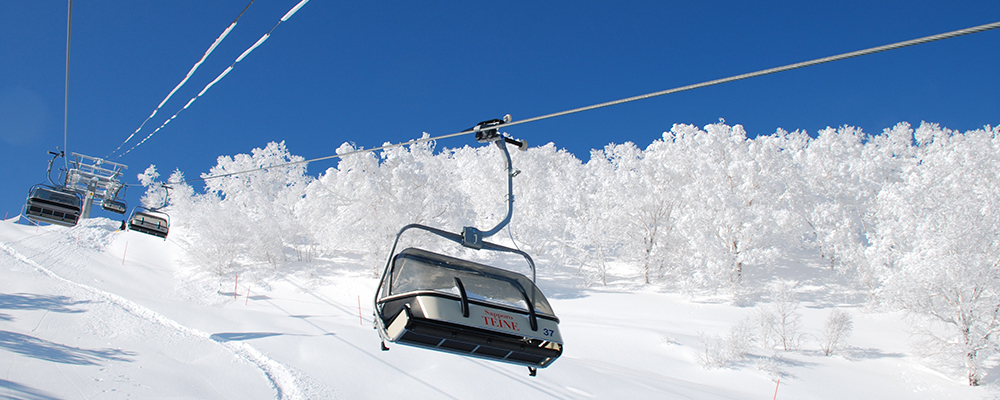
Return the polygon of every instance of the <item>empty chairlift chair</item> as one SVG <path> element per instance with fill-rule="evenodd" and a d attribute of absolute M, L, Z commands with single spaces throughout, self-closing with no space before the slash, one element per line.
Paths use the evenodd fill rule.
<path fill-rule="evenodd" d="M 169 232 L 169 216 L 165 213 L 137 207 L 131 214 L 128 220 L 128 229 L 132 231 L 136 231 L 147 234 L 166 239 Z"/>
<path fill-rule="evenodd" d="M 127 211 L 127 206 L 125 202 L 119 200 L 119 197 L 124 197 L 123 191 L 127 189 L 127 186 L 117 181 L 113 181 L 106 184 L 104 196 L 101 202 L 101 205 L 104 210 L 118 214 L 124 215 Z"/>
<path fill-rule="evenodd" d="M 81 213 L 82 200 L 76 193 L 36 184 L 30 191 L 24 209 L 24 213 L 27 218 L 36 222 L 42 222 L 57 225 L 71 227 L 76 225 Z"/>
<path fill-rule="evenodd" d="M 413 248 L 407 248 L 394 257 L 380 285 L 380 295 L 376 305 L 377 319 L 376 323 L 384 340 L 397 343 L 526 366 L 534 373 L 535 369 L 547 367 L 562 354 L 562 340 L 558 326 L 559 321 L 545 297 L 528 277 L 514 272 Z"/>
<path fill-rule="evenodd" d="M 120 201 L 108 199 L 104 199 L 101 204 L 103 209 L 107 211 L 119 214 L 125 214 L 127 207 L 125 203 Z"/>

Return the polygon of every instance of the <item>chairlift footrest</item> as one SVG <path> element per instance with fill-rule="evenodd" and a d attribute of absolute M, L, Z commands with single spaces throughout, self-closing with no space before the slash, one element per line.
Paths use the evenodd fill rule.
<path fill-rule="evenodd" d="M 540 345 L 541 341 L 535 340 L 524 341 L 524 339 L 498 333 L 416 317 L 402 311 L 392 323 L 399 336 L 391 341 L 395 343 L 441 351 L 535 368 L 545 368 L 561 355 L 561 345 L 551 349 Z"/>

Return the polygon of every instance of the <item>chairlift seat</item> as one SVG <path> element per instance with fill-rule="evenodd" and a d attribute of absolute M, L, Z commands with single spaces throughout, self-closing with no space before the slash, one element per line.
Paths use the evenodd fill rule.
<path fill-rule="evenodd" d="M 391 270 L 384 275 L 379 297 L 376 303 L 377 327 L 383 339 L 390 342 L 538 368 L 547 367 L 561 355 L 563 342 L 558 327 L 559 320 L 544 296 L 531 280 L 518 273 L 414 248 L 407 248 L 396 255 L 391 262 Z"/>
<path fill-rule="evenodd" d="M 112 212 L 119 214 L 125 214 L 126 210 L 126 203 L 114 200 L 104 199 L 106 200 L 102 200 L 102 208 L 107 211 Z"/>
<path fill-rule="evenodd" d="M 77 224 L 81 211 L 82 201 L 79 196 L 72 192 L 67 192 L 42 186 L 37 186 L 32 188 L 26 201 L 25 210 L 25 216 L 33 221 L 48 223 L 61 226 L 71 227 Z"/>
<path fill-rule="evenodd" d="M 169 231 L 169 221 L 165 216 L 161 216 L 149 211 L 141 211 L 135 210 L 129 219 L 128 224 L 128 229 L 166 239 Z"/>

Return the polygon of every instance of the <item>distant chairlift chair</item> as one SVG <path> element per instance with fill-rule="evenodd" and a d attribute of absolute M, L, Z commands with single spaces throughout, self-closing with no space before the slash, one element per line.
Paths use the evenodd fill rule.
<path fill-rule="evenodd" d="M 114 200 L 104 199 L 101 204 L 103 209 L 107 211 L 119 214 L 124 214 L 127 210 L 126 203 L 120 201 Z"/>
<path fill-rule="evenodd" d="M 382 348 L 386 351 L 385 341 L 526 366 L 533 377 L 538 369 L 547 367 L 562 354 L 563 343 L 558 326 L 559 320 L 544 296 L 535 284 L 535 264 L 525 252 L 481 240 L 496 233 L 509 222 L 513 209 L 511 160 L 504 143 L 510 142 L 526 149 L 526 143 L 503 137 L 497 131 L 497 126 L 510 119 L 482 122 L 474 128 L 480 142 L 495 142 L 506 157 L 508 173 L 508 213 L 506 219 L 490 231 L 484 232 L 467 226 L 461 235 L 418 224 L 406 225 L 398 233 L 376 293 L 375 303 L 376 327 L 383 341 Z M 396 247 L 402 234 L 409 229 L 419 229 L 470 248 L 517 254 L 524 257 L 532 271 L 532 278 L 510 271 L 410 247 L 396 254 Z"/>
<path fill-rule="evenodd" d="M 160 210 L 166 207 L 167 201 L 171 187 L 165 184 L 161 186 L 166 191 L 166 195 L 164 195 L 162 204 L 158 207 L 154 208 L 135 207 L 129 217 L 127 225 L 128 229 L 162 238 L 165 240 L 169 232 L 170 223 L 168 214 Z"/>
<path fill-rule="evenodd" d="M 35 223 L 47 223 L 60 226 L 71 227 L 76 225 L 82 212 L 83 200 L 78 193 L 64 186 L 55 185 L 51 177 L 53 164 L 56 158 L 65 156 L 63 152 L 48 152 L 53 156 L 48 162 L 46 175 L 51 185 L 39 184 L 32 187 L 29 191 L 23 211 L 24 216 Z"/>
<path fill-rule="evenodd" d="M 165 239 L 169 232 L 169 216 L 165 213 L 150 209 L 139 207 L 135 207 L 128 219 L 128 229 L 132 231 L 136 231 Z"/>
<path fill-rule="evenodd" d="M 105 192 L 105 196 L 102 200 L 101 205 L 104 210 L 118 214 L 124 215 L 127 211 L 127 206 L 125 202 L 117 200 L 120 197 L 124 197 L 124 195 L 121 191 L 126 189 L 127 186 L 114 181 Z"/>

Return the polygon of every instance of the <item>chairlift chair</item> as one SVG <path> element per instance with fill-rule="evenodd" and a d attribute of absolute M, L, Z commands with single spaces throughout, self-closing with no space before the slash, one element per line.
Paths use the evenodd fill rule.
<path fill-rule="evenodd" d="M 76 225 L 82 213 L 83 200 L 78 192 L 64 186 L 57 185 L 51 178 L 53 164 L 56 158 L 64 157 L 64 152 L 48 152 L 53 156 L 48 162 L 46 176 L 52 185 L 39 184 L 34 186 L 30 189 L 22 212 L 28 219 L 37 223 L 47 223 L 62 226 L 71 227 Z"/>
<path fill-rule="evenodd" d="M 166 213 L 153 209 L 149 209 L 142 207 L 135 207 L 129 216 L 127 226 L 130 231 L 136 231 L 165 239 L 169 232 L 169 217 Z"/>
<path fill-rule="evenodd" d="M 410 247 L 392 257 L 380 283 L 376 306 L 376 327 L 384 341 L 526 366 L 533 376 L 537 368 L 547 367 L 561 355 L 563 343 L 558 326 L 559 321 L 545 297 L 532 280 L 521 274 L 507 270 Z M 447 238 L 460 240 L 459 235 L 420 225 L 409 225 L 406 229 L 421 229 Z M 517 253 L 518 251 L 483 241 L 484 249 Z"/>
<path fill-rule="evenodd" d="M 74 192 L 62 190 L 46 185 L 36 185 L 30 189 L 24 209 L 25 216 L 32 221 L 41 222 L 62 226 L 71 227 L 77 224 L 81 212 L 82 200 L 79 195 Z"/>
<path fill-rule="evenodd" d="M 526 143 L 503 137 L 497 131 L 497 126 L 510 120 L 487 120 L 474 128 L 479 141 L 496 143 L 506 157 L 508 173 L 508 213 L 505 220 L 486 233 L 467 226 L 460 235 L 420 224 L 410 224 L 400 230 L 392 247 L 376 293 L 374 306 L 376 328 L 383 342 L 382 349 L 388 350 L 384 342 L 395 343 L 526 366 L 533 377 L 539 368 L 550 366 L 562 353 L 563 343 L 558 326 L 559 320 L 544 296 L 535 284 L 535 265 L 528 253 L 482 240 L 496 233 L 509 222 L 513 208 L 511 160 L 505 144 L 509 142 L 525 149 Z M 512 271 L 411 247 L 395 253 L 400 237 L 410 229 L 421 230 L 472 249 L 508 253 L 523 256 L 531 270 L 532 278 Z"/>
<path fill-rule="evenodd" d="M 102 208 L 107 211 L 119 214 L 125 214 L 127 210 L 126 203 L 119 201 L 115 200 L 103 199 L 102 202 Z"/>
<path fill-rule="evenodd" d="M 128 229 L 162 238 L 165 240 L 169 232 L 169 227 L 170 223 L 168 214 L 160 210 L 166 206 L 169 195 L 170 186 L 163 184 L 162 188 L 167 191 L 160 206 L 155 208 L 139 207 L 134 208 L 128 219 L 127 226 Z"/>
<path fill-rule="evenodd" d="M 123 201 L 118 201 L 119 197 L 125 197 L 121 190 L 126 190 L 128 186 L 116 181 L 110 181 L 107 185 L 101 205 L 104 210 L 115 213 L 124 215 L 127 211 L 127 204 Z"/>

